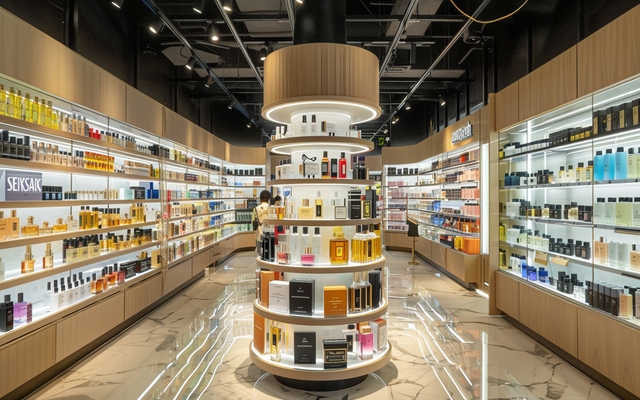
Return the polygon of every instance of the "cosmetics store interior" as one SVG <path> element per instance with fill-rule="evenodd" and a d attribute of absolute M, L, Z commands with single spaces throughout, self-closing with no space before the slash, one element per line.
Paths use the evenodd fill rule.
<path fill-rule="evenodd" d="M 0 230 L 0 399 L 461 399 L 579 400 L 640 399 L 640 185 L 640 72 L 639 5 L 633 0 L 603 1 L 390 0 L 386 1 L 304 0 L 32 0 L 0 1 Z"/>

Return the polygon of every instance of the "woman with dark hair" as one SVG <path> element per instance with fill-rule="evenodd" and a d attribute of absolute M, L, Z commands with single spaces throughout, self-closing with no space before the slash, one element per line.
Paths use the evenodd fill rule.
<path fill-rule="evenodd" d="M 255 207 L 252 222 L 257 219 L 258 225 L 256 232 L 256 251 L 260 254 L 259 247 L 260 249 L 260 237 L 262 233 L 262 223 L 263 219 L 267 217 L 268 213 L 268 209 L 270 202 L 271 198 L 271 194 L 268 190 L 263 190 L 260 194 L 260 204 Z"/>

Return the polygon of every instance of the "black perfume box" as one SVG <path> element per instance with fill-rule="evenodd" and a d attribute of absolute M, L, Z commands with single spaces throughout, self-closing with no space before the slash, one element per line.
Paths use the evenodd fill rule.
<path fill-rule="evenodd" d="M 638 125 L 640 122 L 639 114 L 640 104 L 640 99 L 636 100 L 633 100 L 631 103 L 632 110 L 631 111 L 631 121 L 630 126 Z"/>
<path fill-rule="evenodd" d="M 294 332 L 294 364 L 316 364 L 316 332 Z"/>
<path fill-rule="evenodd" d="M 315 309 L 315 279 L 291 279 L 289 282 L 289 310 L 290 314 L 306 316 L 313 316 Z"/>
<path fill-rule="evenodd" d="M 338 369 L 347 367 L 347 341 L 344 339 L 325 339 L 323 342 L 323 347 L 324 369 Z"/>
<path fill-rule="evenodd" d="M 371 284 L 372 296 L 372 301 L 371 308 L 379 308 L 382 297 L 381 276 L 381 271 L 370 271 L 368 274 L 368 280 Z"/>
<path fill-rule="evenodd" d="M 125 271 L 125 278 L 128 279 L 135 276 L 136 274 L 135 266 L 136 268 L 137 261 L 128 261 L 130 262 L 120 263 L 120 269 Z"/>
<path fill-rule="evenodd" d="M 348 215 L 349 219 L 361 219 L 362 217 L 362 205 L 360 200 L 349 200 Z"/>
<path fill-rule="evenodd" d="M 151 257 L 146 257 L 148 258 L 141 259 L 140 262 L 140 272 L 144 272 L 150 269 L 151 269 Z"/>
<path fill-rule="evenodd" d="M 145 195 L 146 189 L 145 187 L 131 186 L 130 185 L 129 189 L 134 191 L 134 199 L 138 200 L 141 199 L 145 199 Z"/>

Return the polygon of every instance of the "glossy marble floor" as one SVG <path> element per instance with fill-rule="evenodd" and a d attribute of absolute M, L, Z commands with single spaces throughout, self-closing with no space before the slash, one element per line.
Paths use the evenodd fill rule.
<path fill-rule="evenodd" d="M 389 340 L 393 345 L 392 362 L 367 378 L 364 382 L 348 390 L 316 393 L 293 390 L 282 386 L 269 374 L 265 374 L 251 363 L 248 352 L 252 331 L 252 301 L 255 295 L 254 262 L 250 252 L 235 256 L 202 280 L 191 286 L 32 395 L 30 399 L 295 399 L 496 399 L 607 400 L 615 397 L 502 319 L 485 315 L 486 299 L 475 292 L 466 291 L 423 261 L 411 271 L 407 269 L 408 253 L 388 252 L 389 284 Z"/>

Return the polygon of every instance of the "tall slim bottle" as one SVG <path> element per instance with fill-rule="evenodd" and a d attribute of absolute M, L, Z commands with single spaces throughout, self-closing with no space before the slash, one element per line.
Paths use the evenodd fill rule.
<path fill-rule="evenodd" d="M 320 264 L 322 262 L 321 245 L 320 227 L 315 227 L 314 230 L 314 234 L 312 238 L 312 243 L 311 243 L 313 254 L 314 254 L 316 259 L 316 263 Z"/>
<path fill-rule="evenodd" d="M 627 153 L 625 152 L 623 147 L 618 147 L 615 156 L 615 179 L 627 179 Z"/>
<path fill-rule="evenodd" d="M 322 178 L 330 178 L 330 173 L 329 164 L 328 153 L 329 152 L 325 151 L 323 153 L 323 157 L 321 163 L 321 174 Z"/>
<path fill-rule="evenodd" d="M 292 226 L 291 232 L 289 236 L 289 247 L 291 259 L 294 264 L 300 262 L 300 236 L 298 232 L 298 226 Z"/>
<path fill-rule="evenodd" d="M 283 340 L 283 335 L 282 328 L 278 322 L 273 321 L 270 329 L 270 361 L 281 361 L 282 344 Z"/>
<path fill-rule="evenodd" d="M 593 178 L 595 181 L 604 180 L 604 156 L 601 150 L 597 151 L 596 152 L 596 156 L 595 154 L 593 165 L 594 163 L 594 174 Z"/>
<path fill-rule="evenodd" d="M 606 149 L 606 153 L 604 157 L 604 180 L 615 180 L 615 164 L 616 166 L 615 156 L 612 151 L 612 149 Z"/>

